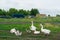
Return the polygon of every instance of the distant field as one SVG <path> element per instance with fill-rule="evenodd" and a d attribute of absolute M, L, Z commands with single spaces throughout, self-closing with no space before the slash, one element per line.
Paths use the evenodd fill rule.
<path fill-rule="evenodd" d="M 0 18 L 0 22 L 31 22 L 32 20 L 36 22 L 44 22 L 42 23 L 47 22 L 60 22 L 60 17 L 40 17 L 38 18 L 9 18 L 11 19 Z"/>
<path fill-rule="evenodd" d="M 20 18 L 22 19 L 17 18 L 7 19 L 1 19 L 0 17 L 0 40 L 60 40 L 60 23 L 58 22 L 60 22 L 59 18 L 53 18 L 53 21 L 50 17 L 49 19 L 47 18 L 33 18 L 35 19 L 31 18 L 30 19 L 24 18 L 26 19 Z M 48 36 L 43 35 L 45 34 L 40 33 L 39 35 L 35 35 L 31 33 L 30 34 L 26 33 L 26 29 L 29 29 L 30 25 L 31 27 L 31 23 L 32 19 L 34 21 L 34 25 L 38 28 L 36 29 L 39 30 L 41 29 L 40 24 L 41 23 L 43 23 L 44 27 L 44 28 L 49 29 L 51 30 L 51 34 Z M 23 32 L 23 35 L 21 36 L 16 36 L 13 34 L 12 34 L 9 32 L 11 28 L 15 28 Z M 52 23 L 53 22 L 55 23 Z"/>

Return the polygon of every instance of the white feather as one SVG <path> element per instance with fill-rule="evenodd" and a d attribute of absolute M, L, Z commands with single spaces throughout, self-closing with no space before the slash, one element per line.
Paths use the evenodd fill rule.
<path fill-rule="evenodd" d="M 43 32 L 45 34 L 50 34 L 51 31 L 47 29 L 43 29 L 43 25 L 41 24 L 40 23 L 41 27 L 41 32 Z"/>
<path fill-rule="evenodd" d="M 15 33 L 16 36 L 22 35 L 22 32 L 18 32 L 20 31 L 18 29 Z"/>
<path fill-rule="evenodd" d="M 40 31 L 34 31 L 34 34 L 40 34 Z"/>
<path fill-rule="evenodd" d="M 10 30 L 10 33 L 12 33 L 16 32 L 16 29 L 14 28 Z"/>
<path fill-rule="evenodd" d="M 30 29 L 33 31 L 37 30 L 35 29 L 37 28 L 33 25 L 33 21 L 32 20 L 32 24 Z"/>

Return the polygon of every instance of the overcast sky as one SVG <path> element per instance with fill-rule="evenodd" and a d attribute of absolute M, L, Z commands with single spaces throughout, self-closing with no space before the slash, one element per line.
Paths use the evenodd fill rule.
<path fill-rule="evenodd" d="M 41 9 L 52 9 L 50 10 L 56 9 L 60 9 L 60 0 L 0 0 L 0 8 L 3 9 L 15 8 L 20 9 L 27 9 L 36 8 L 40 10 Z"/>

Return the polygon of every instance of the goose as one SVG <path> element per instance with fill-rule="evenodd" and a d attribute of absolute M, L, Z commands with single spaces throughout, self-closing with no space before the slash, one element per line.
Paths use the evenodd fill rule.
<path fill-rule="evenodd" d="M 43 29 L 43 25 L 41 24 L 40 23 L 41 27 L 41 32 L 42 32 L 47 35 L 49 35 L 51 31 L 52 30 L 47 29 Z"/>
<path fill-rule="evenodd" d="M 27 33 L 31 33 L 31 30 L 27 30 L 26 28 L 26 31 Z"/>
<path fill-rule="evenodd" d="M 18 29 L 15 33 L 16 36 L 22 35 L 22 32 L 18 32 L 20 31 Z"/>
<path fill-rule="evenodd" d="M 40 34 L 40 31 L 36 31 L 35 29 L 34 34 Z"/>
<path fill-rule="evenodd" d="M 33 31 L 37 30 L 36 29 L 36 28 L 33 24 L 33 20 L 32 22 L 31 20 L 32 24 L 30 29 Z"/>
<path fill-rule="evenodd" d="M 14 28 L 10 30 L 10 33 L 15 33 L 16 31 L 16 29 Z"/>

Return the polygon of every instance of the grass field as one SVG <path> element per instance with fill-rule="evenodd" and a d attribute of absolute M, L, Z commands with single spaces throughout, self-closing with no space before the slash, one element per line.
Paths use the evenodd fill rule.
<path fill-rule="evenodd" d="M 55 17 L 56 20 L 54 20 L 54 22 L 53 24 L 52 19 L 49 19 L 49 20 L 45 18 L 46 19 L 42 18 L 44 19 L 39 18 L 41 19 L 37 18 L 36 20 L 36 18 L 32 19 L 26 19 L 27 18 L 23 19 L 17 19 L 19 18 L 15 19 L 17 18 L 14 18 L 10 19 L 0 19 L 0 40 L 60 40 L 60 23 L 56 23 L 55 22 L 57 20 L 57 22 L 60 22 L 60 20 L 56 19 Z M 40 24 L 41 23 L 43 23 L 44 27 L 44 28 L 49 29 L 51 30 L 51 34 L 48 36 L 46 36 L 42 33 L 38 34 L 40 35 L 35 35 L 32 33 L 30 33 L 30 34 L 26 32 L 26 29 L 29 29 L 30 25 L 31 27 L 31 22 L 33 19 L 34 23 L 34 24 L 37 28 L 37 30 L 40 30 L 41 29 Z M 23 32 L 23 35 L 19 36 L 14 36 L 16 35 L 12 34 L 9 32 L 11 28 L 15 28 Z"/>

